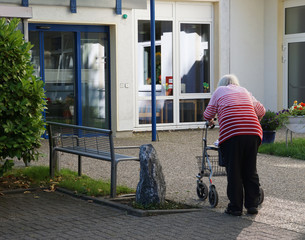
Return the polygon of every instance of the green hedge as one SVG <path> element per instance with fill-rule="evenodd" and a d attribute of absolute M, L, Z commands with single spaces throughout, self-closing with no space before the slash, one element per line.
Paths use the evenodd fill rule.
<path fill-rule="evenodd" d="M 31 60 L 30 50 L 33 46 L 29 42 L 25 42 L 22 33 L 16 29 L 20 21 L 19 19 L 13 19 L 8 22 L 4 17 L 0 21 L 0 160 L 3 161 L 16 157 L 26 162 L 37 159 L 39 154 L 37 150 L 40 145 L 41 135 L 45 132 L 44 121 L 42 115 L 46 105 L 44 87 L 44 83 L 34 75 L 34 69 Z"/>

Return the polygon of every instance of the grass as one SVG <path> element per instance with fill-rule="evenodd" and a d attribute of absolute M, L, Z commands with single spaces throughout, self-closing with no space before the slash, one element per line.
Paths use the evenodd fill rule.
<path fill-rule="evenodd" d="M 63 169 L 59 172 L 56 173 L 53 179 L 49 177 L 49 167 L 43 166 L 30 166 L 32 167 L 20 168 L 14 169 L 6 173 L 3 177 L 2 182 L 12 181 L 12 184 L 18 182 L 19 186 L 24 188 L 29 187 L 49 187 L 54 190 L 57 187 L 61 187 L 73 191 L 78 194 L 83 194 L 85 195 L 98 197 L 99 196 L 106 196 L 110 195 L 110 181 L 96 180 L 84 175 L 78 177 L 77 173 L 67 169 Z M 123 186 L 117 186 L 117 195 L 121 194 L 134 193 L 136 190 Z"/>
<path fill-rule="evenodd" d="M 278 142 L 267 144 L 262 144 L 259 148 L 258 152 L 261 153 L 279 156 L 285 157 L 289 157 L 298 159 L 305 160 L 305 139 L 303 138 L 296 138 L 292 140 L 292 143 L 288 142 L 288 147 L 286 147 L 286 142 Z"/>
<path fill-rule="evenodd" d="M 55 178 L 50 178 L 49 173 L 49 167 L 43 166 L 30 166 L 32 167 L 21 168 L 17 168 L 5 173 L 3 177 L 0 177 L 0 191 L 12 189 L 24 189 L 38 187 L 45 187 L 50 189 L 50 191 L 54 191 L 57 187 L 61 187 L 74 192 L 74 193 L 79 194 L 96 197 L 103 196 L 110 196 L 110 181 L 96 180 L 84 175 L 79 177 L 76 172 L 67 169 L 63 169 L 59 172 L 55 173 Z M 145 206 L 135 202 L 135 200 L 131 198 L 130 200 L 123 200 L 128 205 L 134 208 L 145 210 L 161 210 L 194 208 L 194 206 L 189 206 L 189 205 L 168 200 L 163 203 L 159 204 L 158 203 Z M 117 195 L 135 193 L 135 190 L 124 186 L 117 186 Z"/>

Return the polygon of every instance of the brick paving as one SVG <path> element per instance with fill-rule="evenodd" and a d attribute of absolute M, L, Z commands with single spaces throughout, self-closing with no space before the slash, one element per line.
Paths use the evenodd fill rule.
<path fill-rule="evenodd" d="M 78 199 L 62 193 L 52 192 L 37 191 L 30 193 L 23 193 L 7 194 L 0 197 L 0 239 L 95 239 L 133 239 L 137 240 L 148 239 L 225 239 L 305 239 L 305 235 L 299 232 L 293 231 L 263 223 L 254 221 L 246 216 L 240 217 L 232 217 L 208 208 L 198 212 L 171 214 L 145 217 L 139 217 L 128 215 L 122 210 Z"/>

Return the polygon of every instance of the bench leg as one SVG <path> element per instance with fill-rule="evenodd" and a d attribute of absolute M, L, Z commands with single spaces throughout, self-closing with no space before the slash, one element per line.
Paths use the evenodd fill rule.
<path fill-rule="evenodd" d="M 53 153 L 52 149 L 50 149 L 50 153 L 48 154 L 50 154 L 49 159 L 49 173 L 51 178 L 55 177 L 54 176 L 53 161 L 53 155 L 54 151 Z"/>
<path fill-rule="evenodd" d="M 116 189 L 117 173 L 117 163 L 114 161 L 112 161 L 111 164 L 111 191 L 110 196 L 111 198 L 115 198 L 116 196 Z"/>
<path fill-rule="evenodd" d="M 82 172 L 82 168 L 81 157 L 82 156 L 78 155 L 78 176 L 81 176 Z"/>
<path fill-rule="evenodd" d="M 59 159 L 58 152 L 54 150 L 51 150 L 50 153 L 50 164 L 49 162 L 50 167 L 49 167 L 50 172 L 50 176 L 53 178 L 55 173 L 55 171 L 59 171 Z"/>
<path fill-rule="evenodd" d="M 55 171 L 57 166 L 58 166 L 58 153 L 56 151 L 52 150 L 50 152 L 50 175 L 53 179 Z"/>

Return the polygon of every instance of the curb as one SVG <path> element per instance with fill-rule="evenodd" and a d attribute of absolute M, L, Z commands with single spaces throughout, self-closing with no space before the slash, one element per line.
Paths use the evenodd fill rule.
<path fill-rule="evenodd" d="M 125 211 L 129 214 L 134 216 L 143 217 L 157 215 L 171 214 L 178 213 L 186 213 L 198 211 L 202 211 L 205 209 L 201 208 L 180 209 L 160 210 L 148 210 L 136 209 L 127 205 L 118 203 L 114 201 L 87 196 L 79 194 L 76 194 L 73 192 L 63 188 L 56 188 L 56 191 L 69 195 L 73 197 L 79 198 L 83 200 L 91 201 L 95 203 L 104 205 Z"/>

